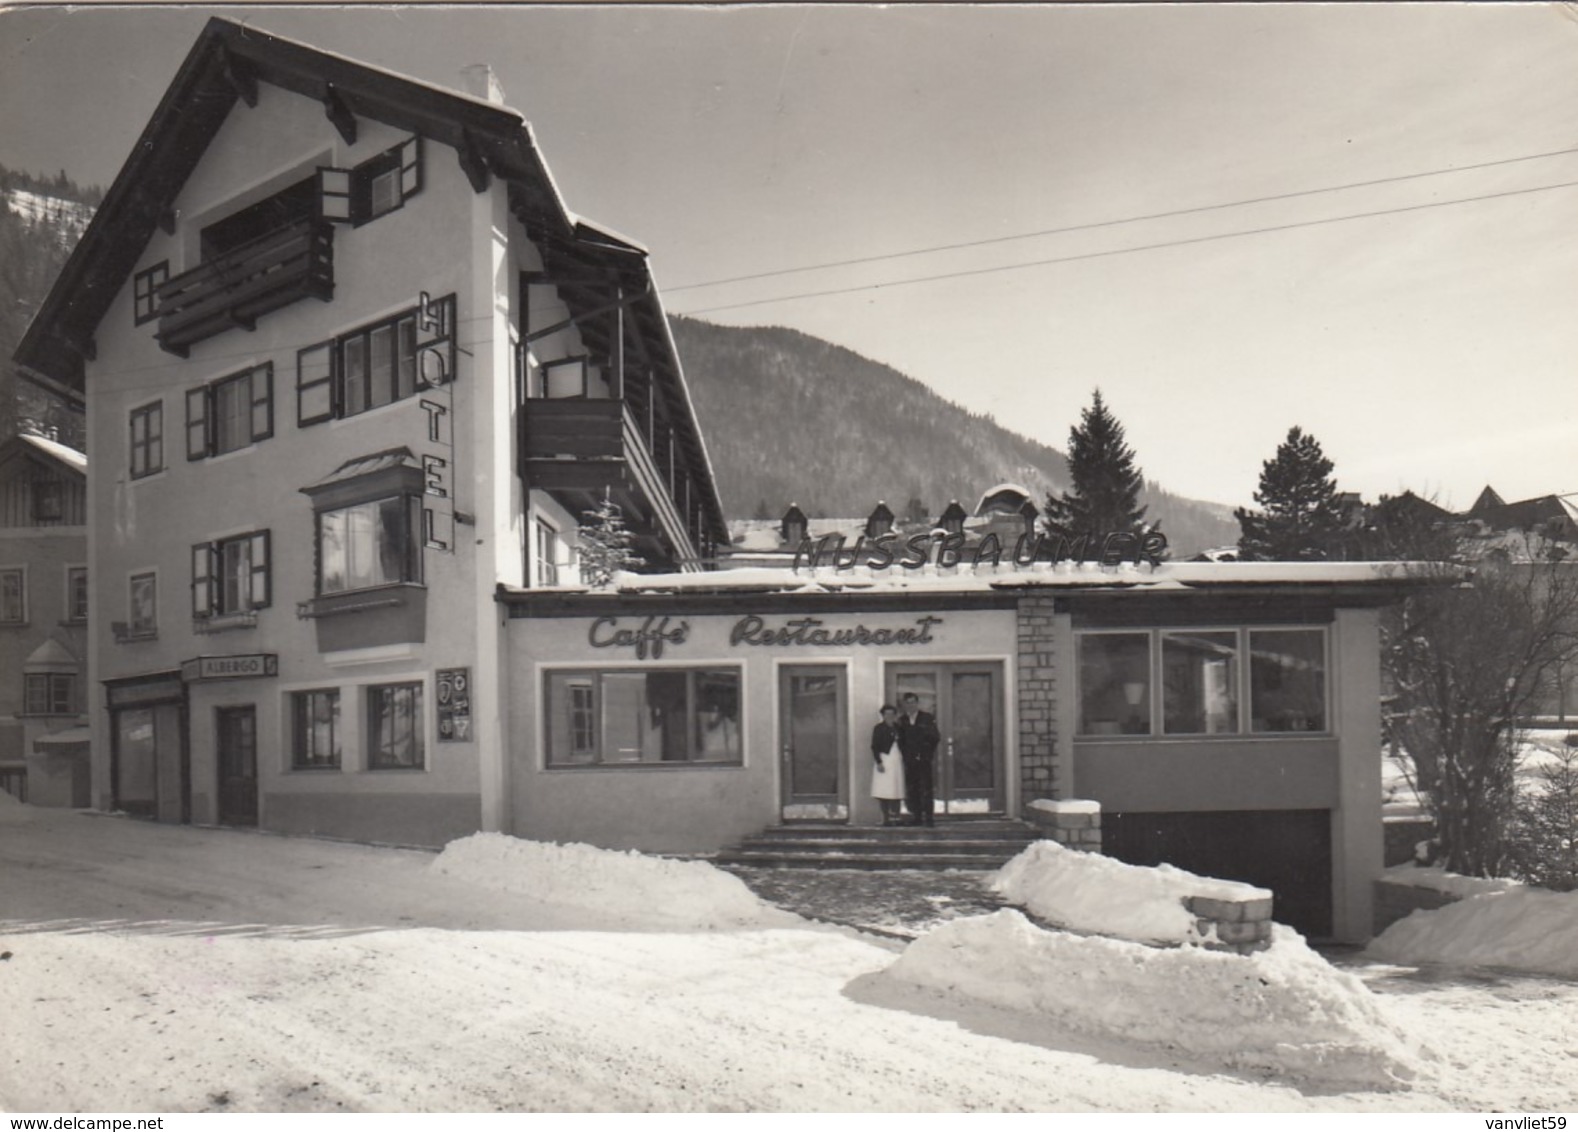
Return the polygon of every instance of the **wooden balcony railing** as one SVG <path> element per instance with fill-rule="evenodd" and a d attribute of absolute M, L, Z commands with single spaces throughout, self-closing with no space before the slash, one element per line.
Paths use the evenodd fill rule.
<path fill-rule="evenodd" d="M 235 327 L 253 329 L 257 317 L 309 296 L 325 300 L 333 296 L 332 225 L 325 221 L 305 220 L 270 232 L 166 281 L 158 290 L 158 341 L 163 349 L 184 357 L 190 345 Z"/>
<path fill-rule="evenodd" d="M 696 536 L 680 511 L 666 476 L 660 472 L 643 433 L 626 405 L 618 399 L 528 399 L 520 414 L 519 449 L 523 475 L 528 485 L 549 491 L 575 513 L 594 507 L 606 493 L 622 506 L 636 505 L 641 512 L 651 514 L 665 533 L 669 553 L 679 559 L 694 559 Z"/>

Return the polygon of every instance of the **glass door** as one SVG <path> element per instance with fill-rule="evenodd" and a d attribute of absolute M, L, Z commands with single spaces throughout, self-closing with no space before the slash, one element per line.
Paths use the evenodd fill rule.
<path fill-rule="evenodd" d="M 1002 813 L 1006 808 L 1001 671 L 1000 663 L 957 663 L 933 664 L 897 664 L 888 666 L 889 701 L 902 708 L 901 696 L 912 692 L 918 696 L 920 709 L 935 716 L 942 739 L 937 755 L 936 796 L 939 813 Z"/>
<path fill-rule="evenodd" d="M 780 669 L 779 688 L 783 820 L 847 821 L 849 816 L 847 787 L 848 745 L 846 671 L 840 666 L 786 665 Z"/>

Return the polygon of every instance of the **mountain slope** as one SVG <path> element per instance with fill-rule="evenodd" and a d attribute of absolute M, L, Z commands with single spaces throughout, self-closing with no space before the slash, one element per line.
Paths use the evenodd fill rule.
<path fill-rule="evenodd" d="M 674 316 L 673 331 L 729 517 L 777 517 L 794 501 L 810 515 L 853 517 L 867 514 L 880 498 L 901 515 L 915 498 L 934 517 L 954 498 L 970 510 L 985 489 L 1007 481 L 1025 486 L 1037 500 L 1068 485 L 1066 459 L 1061 452 L 1004 428 L 990 418 L 946 401 L 916 380 L 847 349 L 791 329 L 779 327 L 733 328 Z M 1177 557 L 1237 540 L 1238 530 L 1228 507 L 1185 500 L 1147 484 L 1148 518 L 1160 518 Z"/>
<path fill-rule="evenodd" d="M 83 189 L 61 175 L 53 181 L 0 167 L 0 439 L 12 435 L 24 421 L 36 431 L 54 429 L 59 439 L 80 449 L 85 446 L 82 418 L 54 396 L 18 379 L 10 359 L 26 328 L 85 227 L 102 192 L 93 188 Z"/>

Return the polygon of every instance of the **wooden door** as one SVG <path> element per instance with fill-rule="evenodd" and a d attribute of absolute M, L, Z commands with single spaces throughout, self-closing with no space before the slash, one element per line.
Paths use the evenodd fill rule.
<path fill-rule="evenodd" d="M 245 706 L 216 708 L 216 748 L 218 771 L 219 820 L 222 825 L 255 826 L 258 820 L 257 748 L 255 706 Z"/>
<path fill-rule="evenodd" d="M 846 671 L 838 666 L 787 665 L 780 669 L 779 686 L 782 792 L 783 819 L 848 821 L 848 741 Z"/>

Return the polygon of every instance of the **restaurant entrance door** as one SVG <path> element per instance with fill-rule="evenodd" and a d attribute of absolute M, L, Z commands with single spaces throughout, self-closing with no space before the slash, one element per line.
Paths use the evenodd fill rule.
<path fill-rule="evenodd" d="M 1002 665 L 996 662 L 894 663 L 887 668 L 887 699 L 902 709 L 901 696 L 910 691 L 918 696 L 921 709 L 935 715 L 941 735 L 935 772 L 937 809 L 942 814 L 1000 813 L 1006 810 L 1002 689 Z"/>
<path fill-rule="evenodd" d="M 783 665 L 779 671 L 779 683 L 782 815 L 784 820 L 848 821 L 848 749 L 846 669 L 839 666 L 813 665 Z"/>

